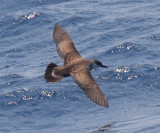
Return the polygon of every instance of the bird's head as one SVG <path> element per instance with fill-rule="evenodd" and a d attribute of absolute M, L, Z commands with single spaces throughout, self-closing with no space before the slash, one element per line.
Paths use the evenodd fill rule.
<path fill-rule="evenodd" d="M 102 62 L 98 61 L 99 60 L 94 60 L 94 63 L 99 66 L 102 67 L 107 68 L 107 66 L 103 65 Z"/>

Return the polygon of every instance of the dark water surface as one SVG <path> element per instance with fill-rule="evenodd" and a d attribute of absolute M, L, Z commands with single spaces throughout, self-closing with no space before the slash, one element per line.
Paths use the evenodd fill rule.
<path fill-rule="evenodd" d="M 82 0 L 77 1 L 71 0 L 14 0 L 1 0 L 0 3 L 0 99 L 0 132 L 5 133 L 9 132 L 16 133 L 85 133 L 94 132 L 99 133 L 103 132 L 110 133 L 159 133 L 160 129 L 160 1 L 156 0 L 152 1 L 148 0 Z M 109 102 L 109 109 L 97 105 L 90 101 L 83 92 L 73 81 L 71 77 L 65 79 L 59 83 L 46 83 L 43 77 L 43 75 L 47 65 L 52 62 L 62 65 L 62 62 L 57 54 L 55 44 L 52 37 L 53 28 L 56 23 L 60 24 L 68 31 L 81 55 L 86 58 L 91 59 L 98 59 L 108 66 L 108 69 L 99 68 L 92 72 L 93 77 L 94 77 L 107 97 Z"/>

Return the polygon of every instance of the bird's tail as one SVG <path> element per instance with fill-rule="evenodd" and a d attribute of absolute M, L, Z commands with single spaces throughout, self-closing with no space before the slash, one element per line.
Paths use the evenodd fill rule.
<path fill-rule="evenodd" d="M 47 82 L 58 82 L 62 80 L 63 78 L 63 76 L 55 76 L 54 73 L 54 68 L 58 66 L 57 65 L 53 63 L 50 63 L 47 67 L 45 72 L 44 77 L 45 78 Z"/>

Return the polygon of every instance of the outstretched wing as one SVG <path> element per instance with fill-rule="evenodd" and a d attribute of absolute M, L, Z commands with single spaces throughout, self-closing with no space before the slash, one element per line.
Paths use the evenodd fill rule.
<path fill-rule="evenodd" d="M 79 53 L 76 49 L 72 40 L 69 35 L 62 27 L 57 24 L 56 24 L 54 28 L 53 35 L 54 40 L 56 44 L 57 51 L 60 57 L 64 63 L 64 65 L 65 65 L 69 63 L 78 58 L 82 58 L 81 57 Z"/>
<path fill-rule="evenodd" d="M 95 81 L 91 75 L 88 69 L 86 68 L 87 69 L 83 69 L 82 71 L 75 73 L 71 73 L 71 74 L 73 78 L 73 79 L 76 83 L 85 93 L 88 97 L 90 99 L 97 104 L 101 106 L 107 107 L 108 109 L 108 103 L 106 97 L 101 90 L 99 86 Z"/>

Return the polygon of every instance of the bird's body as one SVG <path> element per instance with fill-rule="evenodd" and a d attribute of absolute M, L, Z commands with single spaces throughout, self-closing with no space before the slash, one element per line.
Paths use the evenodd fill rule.
<path fill-rule="evenodd" d="M 47 82 L 57 82 L 61 81 L 64 77 L 72 76 L 73 79 L 76 83 L 85 93 L 92 101 L 100 105 L 101 106 L 108 107 L 108 103 L 106 98 L 99 86 L 96 82 L 91 75 L 89 71 L 90 66 L 94 63 L 102 67 L 106 67 L 104 68 L 108 67 L 103 65 L 102 64 L 100 61 L 96 60 L 88 60 L 81 57 L 81 56 L 76 49 L 69 35 L 62 27 L 57 24 L 56 24 L 54 29 L 53 36 L 54 39 L 56 44 L 57 51 L 59 55 L 64 63 L 64 65 L 62 66 L 57 66 L 56 64 L 52 63 L 49 64 L 46 70 L 45 74 L 45 78 Z"/>
<path fill-rule="evenodd" d="M 64 66 L 59 66 L 55 68 L 55 71 L 56 75 L 60 75 L 58 76 L 62 75 L 60 76 L 67 75 L 72 75 L 74 73 L 80 72 L 81 71 L 85 68 L 89 68 L 90 66 L 93 62 L 92 60 L 87 60 L 82 58 L 78 58 L 80 59 L 77 59 L 71 62 L 71 63 Z"/>

